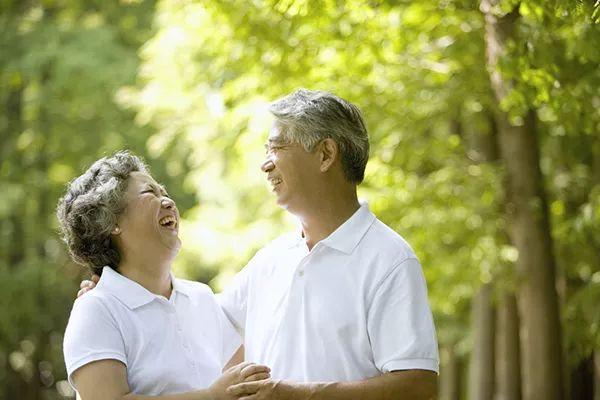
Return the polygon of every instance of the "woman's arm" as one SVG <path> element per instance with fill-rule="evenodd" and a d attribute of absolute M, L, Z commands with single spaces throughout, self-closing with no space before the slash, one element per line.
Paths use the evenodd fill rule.
<path fill-rule="evenodd" d="M 172 395 L 150 396 L 132 394 L 127 381 L 126 366 L 119 361 L 108 359 L 93 362 L 85 365 L 73 372 L 72 377 L 73 382 L 82 400 L 207 400 L 233 400 L 239 397 L 226 393 L 226 389 L 230 386 L 239 383 L 265 379 L 269 377 L 269 369 L 265 366 L 248 363 L 240 364 L 228 370 L 208 388 L 196 391 Z"/>

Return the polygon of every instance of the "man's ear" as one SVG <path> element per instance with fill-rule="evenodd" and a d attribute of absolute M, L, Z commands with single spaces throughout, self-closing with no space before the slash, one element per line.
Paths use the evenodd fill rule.
<path fill-rule="evenodd" d="M 329 170 L 332 166 L 339 155 L 339 147 L 337 143 L 331 138 L 324 139 L 319 145 L 320 147 L 320 171 L 325 172 Z"/>

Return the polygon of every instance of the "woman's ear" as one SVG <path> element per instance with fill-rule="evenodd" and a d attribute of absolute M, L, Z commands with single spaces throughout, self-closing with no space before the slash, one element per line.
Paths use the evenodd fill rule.
<path fill-rule="evenodd" d="M 119 226 L 117 225 L 111 230 L 111 234 L 114 235 L 119 235 L 121 232 L 121 230 Z"/>
<path fill-rule="evenodd" d="M 321 160 L 320 171 L 325 172 L 329 170 L 334 163 L 338 156 L 339 152 L 339 148 L 337 143 L 331 138 L 328 138 L 323 140 L 320 144 L 320 154 Z"/>

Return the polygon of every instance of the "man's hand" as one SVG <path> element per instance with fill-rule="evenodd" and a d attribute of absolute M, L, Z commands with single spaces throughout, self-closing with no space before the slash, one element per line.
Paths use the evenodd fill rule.
<path fill-rule="evenodd" d="M 245 362 L 232 367 L 225 372 L 208 389 L 209 392 L 215 400 L 229 400 L 238 399 L 239 396 L 229 392 L 228 388 L 234 385 L 244 383 L 251 383 L 254 381 L 261 381 L 261 382 L 270 378 L 270 369 L 266 366 L 254 364 L 249 362 Z M 248 395 L 256 393 L 249 390 Z"/>
<path fill-rule="evenodd" d="M 100 278 L 98 275 L 94 274 L 93 276 L 92 274 L 91 280 L 83 280 L 80 284 L 80 289 L 77 294 L 77 297 L 79 297 L 95 287 L 98 282 Z"/>
<path fill-rule="evenodd" d="M 265 379 L 252 382 L 245 382 L 236 384 L 231 386 L 227 389 L 227 393 L 233 395 L 236 399 L 241 400 L 304 400 L 309 398 L 310 394 L 310 386 L 306 385 L 295 385 L 288 382 L 276 381 L 269 379 Z"/>

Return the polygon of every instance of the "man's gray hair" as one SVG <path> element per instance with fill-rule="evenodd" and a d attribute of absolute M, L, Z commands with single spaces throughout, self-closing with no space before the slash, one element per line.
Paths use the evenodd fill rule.
<path fill-rule="evenodd" d="M 347 101 L 327 92 L 299 89 L 289 95 L 271 103 L 269 110 L 275 117 L 277 122 L 283 129 L 282 133 L 286 139 L 292 142 L 301 144 L 306 151 L 312 151 L 321 140 L 331 137 L 338 145 L 340 150 L 342 167 L 346 178 L 350 183 L 360 184 L 364 178 L 364 172 L 369 156 L 369 143 L 367 130 L 359 109 Z"/>
<path fill-rule="evenodd" d="M 111 239 L 111 232 L 115 227 L 119 216 L 125 208 L 124 198 L 130 174 L 135 171 L 147 173 L 147 167 L 141 159 L 127 151 L 121 151 L 110 157 L 105 157 L 98 160 L 83 174 L 68 184 L 67 193 L 58 201 L 57 214 L 62 237 L 65 242 L 74 261 L 87 267 L 100 276 L 103 266 L 109 266 L 117 271 L 121 257 L 115 244 Z"/>

